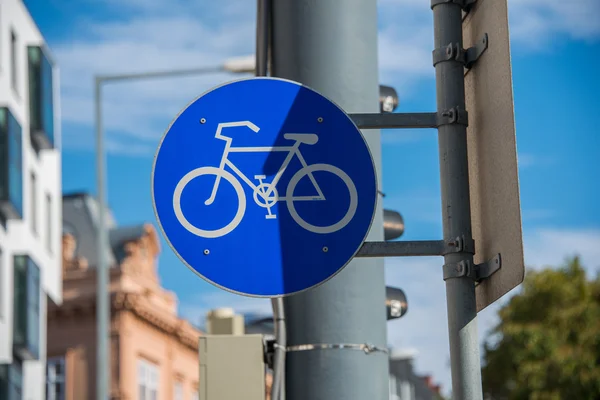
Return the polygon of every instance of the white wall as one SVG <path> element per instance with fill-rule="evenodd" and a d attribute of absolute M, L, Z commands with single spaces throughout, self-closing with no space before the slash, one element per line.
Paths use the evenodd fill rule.
<path fill-rule="evenodd" d="M 2 253 L 0 275 L 0 363 L 12 363 L 13 277 L 13 255 L 26 253 L 40 268 L 42 292 L 40 307 L 40 361 L 24 362 L 24 398 L 31 400 L 43 400 L 43 384 L 45 380 L 46 328 L 46 294 L 59 305 L 62 301 L 61 234 L 62 230 L 60 134 L 60 117 L 58 81 L 58 69 L 54 70 L 55 100 L 55 142 L 54 149 L 41 151 L 37 156 L 30 143 L 28 90 L 27 45 L 43 45 L 44 41 L 38 29 L 21 0 L 1 0 L 0 5 L 0 106 L 7 106 L 21 125 L 23 138 L 23 220 L 9 220 L 5 229 L 0 225 L 0 249 Z M 18 49 L 16 63 L 18 78 L 17 92 L 13 88 L 11 82 L 11 29 L 16 33 Z M 46 199 L 47 193 L 52 198 L 51 224 L 47 224 Z M 32 171 L 36 175 L 37 198 L 33 202 L 30 175 Z M 37 217 L 37 235 L 32 230 L 32 210 L 35 206 Z M 47 244 L 49 228 L 51 233 L 51 244 L 49 249 Z"/>

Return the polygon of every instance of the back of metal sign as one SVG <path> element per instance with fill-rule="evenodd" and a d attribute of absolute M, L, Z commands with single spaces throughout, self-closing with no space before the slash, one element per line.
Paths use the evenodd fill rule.
<path fill-rule="evenodd" d="M 472 226 L 476 249 L 475 262 L 479 264 L 491 259 L 500 252 L 502 260 L 502 268 L 476 287 L 478 312 L 520 284 L 524 277 L 524 263 L 514 115 L 507 0 L 478 0 L 463 23 L 464 48 L 472 47 L 488 33 L 489 46 L 472 68 L 465 73 L 466 106 L 469 113 L 468 142 Z"/>

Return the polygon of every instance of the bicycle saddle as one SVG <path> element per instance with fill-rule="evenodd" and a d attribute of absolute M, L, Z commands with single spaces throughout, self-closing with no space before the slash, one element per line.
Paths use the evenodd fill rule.
<path fill-rule="evenodd" d="M 316 134 L 296 133 L 287 133 L 283 135 L 285 139 L 292 140 L 310 145 L 315 145 L 318 141 L 318 137 Z"/>

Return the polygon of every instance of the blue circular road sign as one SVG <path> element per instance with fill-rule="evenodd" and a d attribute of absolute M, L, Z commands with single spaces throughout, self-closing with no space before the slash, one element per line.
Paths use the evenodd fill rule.
<path fill-rule="evenodd" d="M 295 82 L 273 78 L 253 78 L 231 82 L 208 91 L 190 104 L 175 118 L 162 138 L 154 160 L 152 183 L 153 204 L 160 227 L 171 247 L 184 263 L 202 277 L 217 286 L 236 293 L 256 297 L 273 297 L 289 295 L 317 286 L 335 275 L 352 259 L 365 240 L 374 216 L 377 198 L 376 172 L 370 152 L 361 132 L 347 115 L 337 105 L 313 90 Z"/>

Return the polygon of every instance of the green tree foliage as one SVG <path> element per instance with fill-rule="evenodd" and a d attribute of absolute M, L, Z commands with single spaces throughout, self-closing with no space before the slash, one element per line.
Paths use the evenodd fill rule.
<path fill-rule="evenodd" d="M 487 399 L 502 400 L 600 400 L 600 275 L 590 282 L 577 256 L 567 262 L 562 268 L 529 272 L 524 280 L 521 293 L 513 297 L 499 312 L 500 322 L 491 333 L 491 338 L 497 339 L 493 345 L 488 338 L 484 350 L 484 366 L 482 373 L 484 392 Z"/>

